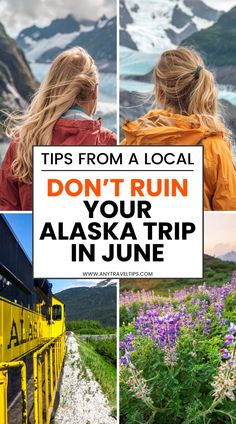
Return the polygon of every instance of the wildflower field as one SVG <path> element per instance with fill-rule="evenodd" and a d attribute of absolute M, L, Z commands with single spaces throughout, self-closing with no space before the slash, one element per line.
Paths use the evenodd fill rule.
<path fill-rule="evenodd" d="M 120 323 L 121 327 L 120 346 L 121 351 L 120 358 L 121 363 L 120 380 L 120 406 L 121 424 L 148 424 L 155 423 L 159 424 L 190 423 L 209 424 L 236 423 L 236 277 L 234 273 L 232 283 L 227 283 L 219 287 L 209 287 L 205 284 L 177 291 L 166 297 L 161 297 L 151 291 L 143 291 L 136 292 L 128 291 L 121 293 Z"/>

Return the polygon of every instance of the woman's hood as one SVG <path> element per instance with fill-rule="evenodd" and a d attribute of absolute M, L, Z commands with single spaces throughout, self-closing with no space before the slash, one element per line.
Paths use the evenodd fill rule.
<path fill-rule="evenodd" d="M 160 110 L 153 110 L 135 121 L 126 120 L 122 127 L 125 135 L 125 139 L 121 144 L 156 145 L 195 145 L 199 144 L 207 137 L 219 134 L 208 131 L 202 127 L 194 115 L 187 116 L 170 113 L 171 112 Z"/>
<path fill-rule="evenodd" d="M 100 117 L 96 120 L 90 119 L 82 119 L 84 120 L 77 119 L 73 120 L 64 118 L 58 120 L 55 125 L 53 131 L 52 141 L 52 145 L 116 145 L 116 135 L 110 130 L 102 127 L 102 121 Z"/>
<path fill-rule="evenodd" d="M 98 143 L 102 129 L 101 124 L 101 119 L 99 118 L 98 120 L 94 120 L 90 119 L 86 120 L 70 119 L 59 119 L 55 125 L 53 130 L 52 145 L 94 145 Z"/>

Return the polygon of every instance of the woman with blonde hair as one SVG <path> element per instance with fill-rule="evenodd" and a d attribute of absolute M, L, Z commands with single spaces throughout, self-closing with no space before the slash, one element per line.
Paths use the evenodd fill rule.
<path fill-rule="evenodd" d="M 7 120 L 7 134 L 12 140 L 4 159 L 0 172 L 0 210 L 32 210 L 32 146 L 61 145 L 116 145 L 116 135 L 101 126 L 101 119 L 95 120 L 92 117 L 96 110 L 98 93 L 98 71 L 93 58 L 82 48 L 76 47 L 60 54 L 54 61 L 46 77 L 25 113 L 21 115 L 10 115 Z"/>
<path fill-rule="evenodd" d="M 192 49 L 181 47 L 173 50 L 166 51 L 162 54 L 159 62 L 154 69 L 154 87 L 156 102 L 162 106 L 161 110 L 153 110 L 142 117 L 133 122 L 126 121 L 123 126 L 125 137 L 121 144 L 130 145 L 204 145 L 204 210 L 236 210 L 236 173 L 233 162 L 231 140 L 231 133 L 225 126 L 219 114 L 217 91 L 213 75 L 205 66 L 203 60 L 199 54 Z"/>

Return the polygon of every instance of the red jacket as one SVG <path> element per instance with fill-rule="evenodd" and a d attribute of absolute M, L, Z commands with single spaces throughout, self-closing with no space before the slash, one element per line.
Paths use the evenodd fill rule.
<path fill-rule="evenodd" d="M 116 145 L 116 136 L 112 131 L 105 129 L 101 126 L 101 119 L 95 120 L 75 120 L 59 119 L 56 124 L 53 130 L 52 145 Z M 13 178 L 11 171 L 11 165 L 16 155 L 17 140 L 13 140 L 10 144 L 5 156 L 0 172 L 0 211 L 32 211 L 32 184 L 20 182 Z"/>

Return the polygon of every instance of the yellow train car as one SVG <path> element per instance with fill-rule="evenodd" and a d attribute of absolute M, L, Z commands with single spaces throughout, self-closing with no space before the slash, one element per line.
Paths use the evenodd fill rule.
<path fill-rule="evenodd" d="M 58 337 L 65 332 L 65 316 L 64 305 L 59 299 L 52 295 L 52 303 L 48 310 L 49 316 L 45 316 L 41 311 L 45 308 L 45 302 L 35 306 L 40 312 L 36 312 L 6 299 L 0 297 L 0 362 L 6 362 L 15 360 L 23 357 L 52 339 Z"/>
<path fill-rule="evenodd" d="M 33 272 L 31 263 L 4 216 L 0 214 L 0 424 L 14 424 L 9 419 L 9 373 L 13 370 L 20 370 L 20 391 L 17 395 L 21 394 L 21 420 L 16 421 L 25 424 L 29 424 L 29 408 L 28 393 L 33 394 L 33 405 L 31 405 L 31 413 L 30 422 L 32 422 L 32 409 L 33 411 L 33 423 L 38 424 L 49 424 L 54 406 L 55 398 L 59 383 L 65 355 L 65 311 L 64 304 L 51 291 L 51 284 L 46 280 L 33 280 Z M 31 365 L 30 370 L 27 368 L 30 361 Z"/>

